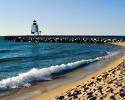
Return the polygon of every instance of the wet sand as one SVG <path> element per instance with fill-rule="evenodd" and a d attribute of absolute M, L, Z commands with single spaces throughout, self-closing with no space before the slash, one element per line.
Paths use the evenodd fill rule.
<path fill-rule="evenodd" d="M 121 100 L 125 99 L 125 83 L 124 85 L 125 79 L 125 49 L 123 55 L 119 57 L 115 60 L 106 65 L 100 69 L 96 71 L 95 72 L 90 74 L 84 78 L 74 82 L 67 84 L 51 90 L 40 95 L 39 95 L 32 97 L 32 100 L 67 100 L 88 100 L 86 99 L 93 100 Z M 115 43 L 115 45 L 118 45 L 125 46 L 125 43 Z"/>

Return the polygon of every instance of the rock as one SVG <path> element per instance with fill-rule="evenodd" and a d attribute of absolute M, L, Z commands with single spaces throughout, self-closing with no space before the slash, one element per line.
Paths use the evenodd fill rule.
<path fill-rule="evenodd" d="M 115 97 L 116 96 L 112 96 L 111 95 L 110 100 L 116 100 Z"/>
<path fill-rule="evenodd" d="M 55 98 L 58 100 L 64 100 L 64 96 L 59 96 Z"/>

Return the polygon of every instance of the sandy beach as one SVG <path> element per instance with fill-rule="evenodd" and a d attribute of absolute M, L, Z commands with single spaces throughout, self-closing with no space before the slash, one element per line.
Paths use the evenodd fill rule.
<path fill-rule="evenodd" d="M 38 95 L 34 97 L 32 97 L 32 100 L 67 100 L 88 100 L 86 99 L 93 100 L 123 100 L 125 97 L 125 83 L 124 85 L 125 77 L 125 72 L 124 74 L 125 66 L 125 52 L 123 52 L 123 54 L 115 60 L 106 65 L 95 72 L 88 75 L 84 78 L 74 82 L 64 85 L 46 92 L 42 94 Z M 114 45 L 118 45 L 125 46 L 125 43 L 114 43 Z"/>

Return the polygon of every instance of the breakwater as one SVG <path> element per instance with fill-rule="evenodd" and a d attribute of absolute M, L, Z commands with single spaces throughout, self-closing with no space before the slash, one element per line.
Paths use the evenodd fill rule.
<path fill-rule="evenodd" d="M 55 42 L 59 43 L 57 42 L 66 43 L 105 43 L 120 42 L 125 42 L 125 36 L 6 36 L 5 39 L 9 41 L 20 42 Z"/>

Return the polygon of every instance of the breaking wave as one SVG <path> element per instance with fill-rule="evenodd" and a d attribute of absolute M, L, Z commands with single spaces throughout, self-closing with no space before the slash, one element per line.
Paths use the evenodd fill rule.
<path fill-rule="evenodd" d="M 121 52 L 118 51 L 116 52 L 111 52 L 113 53 L 107 52 L 107 55 L 102 57 L 98 57 L 93 59 L 84 60 L 84 59 L 77 61 L 65 64 L 58 65 L 52 66 L 45 68 L 40 69 L 34 68 L 33 68 L 30 70 L 24 73 L 20 73 L 20 74 L 14 77 L 11 77 L 6 79 L 2 79 L 0 82 L 0 90 L 10 89 L 13 88 L 28 87 L 32 84 L 32 82 L 36 81 L 47 80 L 51 80 L 52 78 L 52 74 L 56 73 L 60 73 L 66 71 L 75 69 L 82 65 L 91 63 L 97 61 L 108 58 L 112 56 L 117 55 Z"/>

